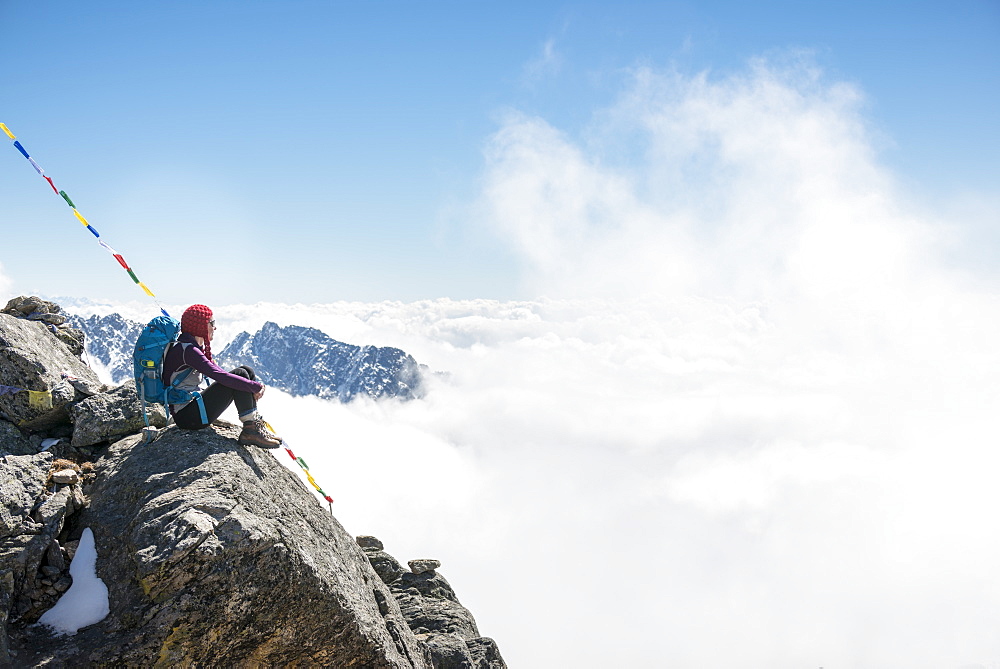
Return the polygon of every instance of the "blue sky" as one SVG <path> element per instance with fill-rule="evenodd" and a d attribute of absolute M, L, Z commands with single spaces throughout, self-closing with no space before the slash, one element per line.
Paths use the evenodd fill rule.
<path fill-rule="evenodd" d="M 309 2 L 33 3 L 7 1 L 0 4 L 0 117 L 109 244 L 123 254 L 141 279 L 168 302 L 234 302 L 534 297 L 537 289 L 523 281 L 524 258 L 481 220 L 477 207 L 484 170 L 484 149 L 511 109 L 543 120 L 569 137 L 587 140 L 596 117 L 619 101 L 637 67 L 726 78 L 757 56 L 780 60 L 805 51 L 826 82 L 847 82 L 865 96 L 859 107 L 880 160 L 918 204 L 942 216 L 994 197 L 1000 178 L 1000 140 L 994 115 L 1000 104 L 1000 6 L 995 2 L 928 3 L 548 2 Z M 129 299 L 143 296 L 12 147 L 0 159 L 0 218 L 4 228 L 0 267 L 10 292 Z M 987 215 L 968 225 L 968 262 L 987 263 L 997 241 Z"/>

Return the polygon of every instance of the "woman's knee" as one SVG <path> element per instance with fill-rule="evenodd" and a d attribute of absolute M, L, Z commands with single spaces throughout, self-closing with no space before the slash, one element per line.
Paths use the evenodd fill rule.
<path fill-rule="evenodd" d="M 251 367 L 247 365 L 243 365 L 232 370 L 231 369 L 231 373 L 251 380 L 256 380 L 255 373 Z"/>

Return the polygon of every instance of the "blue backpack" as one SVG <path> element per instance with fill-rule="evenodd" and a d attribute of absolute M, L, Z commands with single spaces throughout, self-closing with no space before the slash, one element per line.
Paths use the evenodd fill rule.
<path fill-rule="evenodd" d="M 140 334 L 135 345 L 133 356 L 133 367 L 137 393 L 142 403 L 144 422 L 148 428 L 149 424 L 146 408 L 146 402 L 164 405 L 171 404 L 183 404 L 190 401 L 197 401 L 203 424 L 208 422 L 203 400 L 200 393 L 182 390 L 176 387 L 194 370 L 189 368 L 177 376 L 172 384 L 165 385 L 162 376 L 164 358 L 170 345 L 176 342 L 180 332 L 180 323 L 169 316 L 156 316 L 148 323 Z"/>

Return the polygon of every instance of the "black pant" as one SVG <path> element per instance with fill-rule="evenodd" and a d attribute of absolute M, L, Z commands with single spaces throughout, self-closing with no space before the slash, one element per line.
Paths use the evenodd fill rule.
<path fill-rule="evenodd" d="M 174 414 L 174 420 L 179 428 L 188 429 L 200 429 L 218 418 L 230 404 L 235 403 L 239 415 L 243 416 L 250 413 L 256 409 L 256 400 L 252 393 L 236 390 L 217 382 L 213 382 L 201 394 L 207 417 L 207 423 L 202 422 L 201 415 L 197 401 L 192 401 Z M 252 380 L 256 380 L 254 370 L 250 367 L 245 365 L 232 370 L 231 373 Z"/>

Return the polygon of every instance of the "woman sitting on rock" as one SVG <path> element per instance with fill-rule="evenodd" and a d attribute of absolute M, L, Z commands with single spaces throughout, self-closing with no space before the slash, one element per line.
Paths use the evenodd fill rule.
<path fill-rule="evenodd" d="M 164 384 L 171 384 L 178 375 L 190 369 L 190 373 L 177 385 L 178 389 L 194 392 L 199 390 L 203 375 L 213 380 L 206 390 L 200 390 L 206 417 L 204 421 L 197 401 L 169 405 L 169 410 L 179 428 L 194 430 L 203 428 L 218 418 L 230 404 L 234 403 L 244 427 L 237 442 L 242 445 L 252 445 L 268 449 L 278 448 L 283 440 L 270 432 L 257 410 L 257 402 L 264 394 L 264 385 L 256 380 L 254 370 L 245 364 L 228 373 L 213 362 L 210 344 L 216 329 L 211 309 L 204 305 L 192 305 L 183 313 L 181 321 L 181 334 L 176 342 L 170 345 L 164 358 L 163 371 Z"/>

